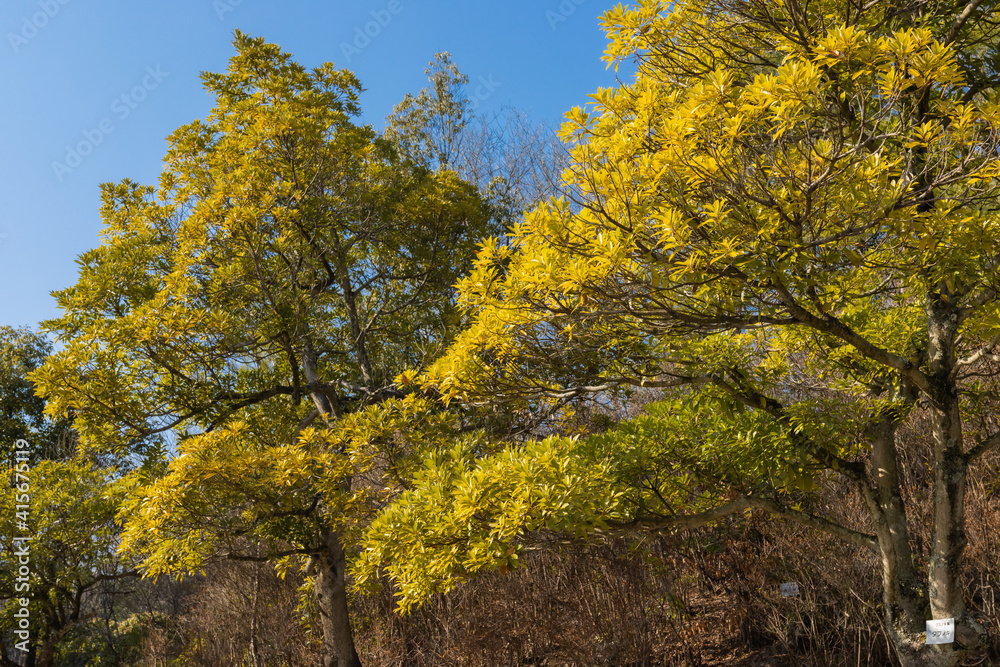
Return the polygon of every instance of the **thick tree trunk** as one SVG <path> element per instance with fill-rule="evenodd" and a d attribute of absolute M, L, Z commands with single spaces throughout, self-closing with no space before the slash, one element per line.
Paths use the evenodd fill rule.
<path fill-rule="evenodd" d="M 870 429 L 868 435 L 872 442 L 871 459 L 871 484 L 864 483 L 861 489 L 873 523 L 881 557 L 885 628 L 903 667 L 955 667 L 961 655 L 948 647 L 926 646 L 925 641 L 925 619 L 929 608 L 926 588 L 914 565 L 909 539 L 905 506 L 902 496 L 895 437 L 899 421 L 895 414 L 882 414 Z"/>
<path fill-rule="evenodd" d="M 29 655 L 29 662 L 36 667 L 54 667 L 55 661 L 56 649 L 59 644 L 76 624 L 75 620 L 72 620 L 63 625 L 51 628 L 47 634 L 41 638 L 40 646 L 36 652 Z"/>
<path fill-rule="evenodd" d="M 906 511 L 902 496 L 895 438 L 898 419 L 891 413 L 881 415 L 868 434 L 872 441 L 871 484 L 861 486 L 873 522 L 881 556 L 885 621 L 887 631 L 903 667 L 956 667 L 968 651 L 982 646 L 986 638 L 985 630 L 971 616 L 965 607 L 961 578 L 962 555 L 966 542 L 964 514 L 965 488 L 968 463 L 964 451 L 960 402 L 954 371 L 957 362 L 955 350 L 959 313 L 947 298 L 932 295 L 928 306 L 930 406 L 934 444 L 934 522 L 932 530 L 931 557 L 926 585 L 914 566 L 908 533 Z M 927 618 L 955 618 L 957 639 L 953 644 L 926 645 L 925 622 Z"/>
<path fill-rule="evenodd" d="M 54 665 L 56 644 L 51 638 L 43 643 L 41 649 L 38 654 L 36 660 L 37 667 L 51 667 Z"/>
<path fill-rule="evenodd" d="M 895 436 L 899 421 L 895 414 L 881 415 L 869 434 L 872 440 L 872 487 L 864 493 L 873 522 L 881 554 L 885 621 L 888 632 L 898 648 L 908 646 L 923 630 L 928 606 L 925 587 L 914 566 L 908 531 L 906 512 L 901 490 Z"/>
<path fill-rule="evenodd" d="M 324 645 L 323 667 L 361 667 L 361 663 L 356 651 L 349 617 L 345 574 L 346 562 L 339 536 L 329 531 L 323 531 L 325 553 L 315 559 L 315 593 L 320 611 Z"/>
<path fill-rule="evenodd" d="M 951 653 L 960 658 L 965 649 L 981 648 L 987 637 L 985 629 L 971 617 L 965 606 L 961 577 L 962 556 L 967 542 L 964 514 L 966 480 L 968 463 L 965 455 L 960 401 L 955 373 L 957 361 L 955 345 L 960 319 L 960 312 L 949 295 L 931 293 L 928 305 L 928 344 L 929 378 L 931 383 L 930 408 L 934 446 L 934 520 L 928 578 L 928 599 L 932 616 L 936 619 L 955 618 L 956 643 L 942 647 L 939 652 L 946 654 Z"/>
<path fill-rule="evenodd" d="M 323 553 L 314 558 L 315 578 L 314 590 L 320 613 L 324 645 L 323 667 L 362 667 L 355 648 L 348 607 L 346 579 L 346 559 L 340 536 L 329 529 L 322 528 Z M 328 422 L 340 416 L 337 399 L 317 390 L 310 393 L 318 411 Z M 318 383 L 317 356 L 311 343 L 307 340 L 303 357 L 303 368 L 308 384 Z M 344 483 L 349 490 L 351 483 L 349 477 Z"/>

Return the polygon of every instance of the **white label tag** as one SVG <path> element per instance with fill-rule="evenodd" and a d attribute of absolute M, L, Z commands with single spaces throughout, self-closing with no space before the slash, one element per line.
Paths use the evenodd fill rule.
<path fill-rule="evenodd" d="M 787 583 L 782 583 L 780 586 L 780 592 L 783 597 L 793 597 L 799 595 L 799 585 L 795 582 L 789 582 Z"/>
<path fill-rule="evenodd" d="M 935 644 L 942 644 L 953 643 L 955 631 L 954 624 L 954 617 L 947 619 L 926 620 L 926 644 L 930 645 Z"/>

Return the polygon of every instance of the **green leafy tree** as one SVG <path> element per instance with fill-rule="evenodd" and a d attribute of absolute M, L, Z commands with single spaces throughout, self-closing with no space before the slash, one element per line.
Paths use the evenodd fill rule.
<path fill-rule="evenodd" d="M 0 560 L 0 597 L 3 613 L 0 622 L 0 655 L 5 666 L 17 664 L 7 658 L 9 649 L 15 648 L 26 657 L 27 663 L 42 667 L 57 665 L 64 645 L 85 625 L 96 619 L 100 595 L 117 593 L 111 589 L 116 583 L 138 575 L 117 553 L 121 532 L 115 521 L 118 505 L 112 472 L 82 461 L 42 459 L 24 469 L 26 473 L 18 485 L 6 485 L 0 497 L 0 540 L 4 548 Z M 26 516 L 27 532 L 16 521 L 17 516 Z M 28 542 L 14 539 L 27 534 L 31 537 Z M 20 625 L 21 618 L 27 618 L 27 628 Z"/>
<path fill-rule="evenodd" d="M 26 329 L 0 327 L 0 428 L 4 454 L 3 467 L 4 486 L 0 495 L 0 541 L 3 547 L 0 557 L 0 663 L 13 666 L 10 656 L 21 652 L 29 665 L 51 666 L 70 635 L 90 620 L 100 589 L 135 574 L 116 554 L 120 531 L 114 523 L 118 504 L 111 497 L 112 473 L 91 462 L 74 459 L 74 437 L 65 421 L 53 421 L 45 416 L 45 403 L 27 376 L 42 364 L 53 347 L 44 336 Z M 28 609 L 27 629 L 21 627 L 21 608 Z M 19 536 L 29 536 L 31 540 L 14 541 Z"/>
<path fill-rule="evenodd" d="M 63 316 L 46 324 L 64 345 L 34 377 L 49 398 L 52 414 L 72 414 L 84 447 L 123 453 L 155 432 L 176 435 L 176 455 L 165 470 L 147 470 L 130 477 L 123 548 L 142 557 L 146 574 L 196 572 L 207 558 L 262 559 L 286 568 L 298 561 L 312 579 L 323 632 L 326 666 L 359 665 L 349 618 L 345 572 L 355 528 L 397 483 L 403 459 L 436 442 L 431 427 L 439 418 L 408 392 L 406 369 L 418 371 L 443 350 L 458 319 L 453 287 L 489 226 L 488 210 L 474 188 L 446 170 L 435 172 L 398 157 L 391 144 L 368 127 L 354 124 L 360 85 L 353 75 L 328 63 L 308 71 L 274 45 L 237 33 L 228 72 L 202 75 L 216 103 L 208 118 L 179 128 L 171 137 L 159 190 L 127 181 L 103 186 L 104 244 L 82 256 L 79 283 L 57 294 Z"/>
<path fill-rule="evenodd" d="M 711 2 L 643 2 L 606 13 L 609 62 L 635 57 L 636 81 L 597 93 L 593 110 L 572 110 L 562 131 L 573 155 L 564 180 L 566 195 L 540 206 L 512 231 L 512 244 L 486 243 L 472 275 L 461 283 L 461 301 L 475 320 L 427 377 L 444 395 L 467 402 L 561 400 L 642 386 L 661 388 L 670 400 L 648 417 L 577 444 L 557 439 L 476 463 L 429 461 L 426 485 L 412 490 L 372 526 L 366 574 L 383 564 L 400 585 L 404 602 L 461 580 L 470 570 L 501 564 L 534 529 L 686 527 L 756 507 L 837 535 L 873 552 L 881 564 L 885 626 L 903 665 L 954 665 L 988 645 L 988 630 L 969 612 L 962 580 L 966 487 L 971 464 L 1000 444 L 995 414 L 1000 312 L 998 179 L 1000 168 L 997 26 L 992 3 L 801 3 L 790 0 L 718 0 Z M 933 426 L 933 525 L 922 541 L 930 546 L 929 563 L 916 561 L 901 483 L 895 430 L 914 410 L 924 410 Z M 868 512 L 867 526 L 847 525 L 807 501 L 816 481 L 835 477 L 853 488 Z M 955 643 L 925 646 L 925 619 L 955 619 Z M 580 484 L 591 484 L 598 496 L 575 493 Z M 505 489 L 513 470 L 523 482 Z"/>
<path fill-rule="evenodd" d="M 430 84 L 416 95 L 408 94 L 387 119 L 385 135 L 403 156 L 430 169 L 445 169 L 454 171 L 464 180 L 477 186 L 484 197 L 491 205 L 497 232 L 501 232 L 521 216 L 525 210 L 548 198 L 555 192 L 559 174 L 565 162 L 565 151 L 552 130 L 543 124 L 533 122 L 528 114 L 509 107 L 490 115 L 478 111 L 479 101 L 470 99 L 468 94 L 469 78 L 458 69 L 448 53 L 438 53 L 425 71 Z"/>
<path fill-rule="evenodd" d="M 393 114 L 387 118 L 385 136 L 396 146 L 400 153 L 419 163 L 435 169 L 453 169 L 463 148 L 464 132 L 472 116 L 473 104 L 466 96 L 465 87 L 469 81 L 468 76 L 460 72 L 451 59 L 450 53 L 437 53 L 425 71 L 431 85 L 415 95 L 407 93 L 402 101 L 394 107 Z"/>
<path fill-rule="evenodd" d="M 20 329 L 4 326 L 0 330 L 0 447 L 6 461 L 12 454 L 17 440 L 30 439 L 36 451 L 55 456 L 66 453 L 71 449 L 70 439 L 67 435 L 66 424 L 49 420 L 45 414 L 45 401 L 35 393 L 35 387 L 27 378 L 28 374 L 38 368 L 51 351 L 51 343 L 43 336 L 24 328 Z"/>

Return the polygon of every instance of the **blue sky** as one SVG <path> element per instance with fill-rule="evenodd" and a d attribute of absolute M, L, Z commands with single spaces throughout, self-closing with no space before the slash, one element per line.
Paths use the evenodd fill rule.
<path fill-rule="evenodd" d="M 4 93 L 0 109 L 0 276 L 0 324 L 31 326 L 58 313 L 50 292 L 76 282 L 76 256 L 99 243 L 99 184 L 126 178 L 152 184 L 159 174 L 166 137 L 178 126 L 206 115 L 213 102 L 200 86 L 199 71 L 223 71 L 232 52 L 231 37 L 235 28 L 279 44 L 307 67 L 328 61 L 355 71 L 365 87 L 363 120 L 377 127 L 406 92 L 417 92 L 426 82 L 423 71 L 435 52 L 449 51 L 459 68 L 470 76 L 470 94 L 480 93 L 482 112 L 513 105 L 554 126 L 572 106 L 587 104 L 589 94 L 616 81 L 600 59 L 605 45 L 598 18 L 610 4 L 592 0 L 512 0 L 481 2 L 450 0 L 152 0 L 4 0 L 0 8 L 0 80 Z"/>

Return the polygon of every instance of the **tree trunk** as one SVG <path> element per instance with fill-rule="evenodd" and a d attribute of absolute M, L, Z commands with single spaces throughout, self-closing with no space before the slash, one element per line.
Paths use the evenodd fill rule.
<path fill-rule="evenodd" d="M 964 496 L 968 463 L 964 452 L 961 411 L 954 371 L 956 365 L 955 342 L 960 314 L 947 298 L 932 295 L 928 306 L 930 406 L 934 444 L 934 517 L 931 558 L 926 586 L 914 567 L 908 532 L 905 505 L 902 497 L 895 439 L 898 417 L 892 412 L 881 414 L 868 433 L 872 446 L 870 488 L 865 482 L 861 488 L 873 522 L 881 556 L 885 623 L 888 635 L 903 667 L 956 667 L 970 649 L 983 647 L 987 633 L 971 616 L 965 607 L 960 572 L 965 543 Z M 955 618 L 955 643 L 941 645 L 926 645 L 925 622 L 928 618 Z"/>
<path fill-rule="evenodd" d="M 348 608 L 346 580 L 346 560 L 340 536 L 327 528 L 322 528 L 321 533 L 323 553 L 315 557 L 312 566 L 315 570 L 315 581 L 314 590 L 320 612 L 324 644 L 323 667 L 362 667 L 355 649 Z M 326 394 L 315 389 L 311 395 L 318 412 L 329 422 L 333 419 L 339 417 L 336 398 L 332 399 Z M 305 351 L 302 357 L 303 371 L 309 384 L 318 383 L 317 357 L 311 341 L 306 339 Z M 351 482 L 349 477 L 344 483 L 349 490 Z"/>
<path fill-rule="evenodd" d="M 257 637 L 259 629 L 258 610 L 260 587 L 260 564 L 254 564 L 254 583 L 251 610 L 250 637 L 250 650 L 253 667 L 264 667 L 264 661 L 260 653 L 259 642 Z"/>
<path fill-rule="evenodd" d="M 880 416 L 869 432 L 872 443 L 871 472 L 872 486 L 862 489 L 874 525 L 882 562 L 883 598 L 886 629 L 901 656 L 910 652 L 914 641 L 925 629 L 924 623 L 928 607 L 926 589 L 914 566 L 909 539 L 905 506 L 902 499 L 895 436 L 899 421 L 898 416 L 891 412 Z"/>
<path fill-rule="evenodd" d="M 76 624 L 72 619 L 59 627 L 50 628 L 47 634 L 41 639 L 40 646 L 35 653 L 29 654 L 29 661 L 25 663 L 30 664 L 36 667 L 54 667 L 55 663 L 56 648 L 69 632 Z"/>
<path fill-rule="evenodd" d="M 965 453 L 959 392 L 955 375 L 957 360 L 955 343 L 961 315 L 954 298 L 946 294 L 931 293 L 928 300 L 928 352 L 930 391 L 930 409 L 934 447 L 934 517 L 928 579 L 928 599 L 932 617 L 936 619 L 955 618 L 956 643 L 942 648 L 940 652 L 956 654 L 956 663 L 966 649 L 979 649 L 985 644 L 989 633 L 972 618 L 965 606 L 961 575 L 963 553 L 967 541 L 964 516 L 965 489 L 968 464 Z M 927 664 L 956 664 L 944 662 Z"/>
<path fill-rule="evenodd" d="M 40 651 L 37 656 L 36 661 L 37 667 L 52 667 L 54 664 L 56 643 L 53 638 L 49 638 L 43 643 Z"/>
<path fill-rule="evenodd" d="M 323 663 L 324 667 L 361 667 L 361 663 L 355 649 L 353 635 L 349 618 L 345 572 L 346 564 L 344 553 L 339 536 L 324 529 L 323 534 L 325 552 L 315 559 L 315 593 L 320 612 L 323 634 L 324 650 Z"/>

